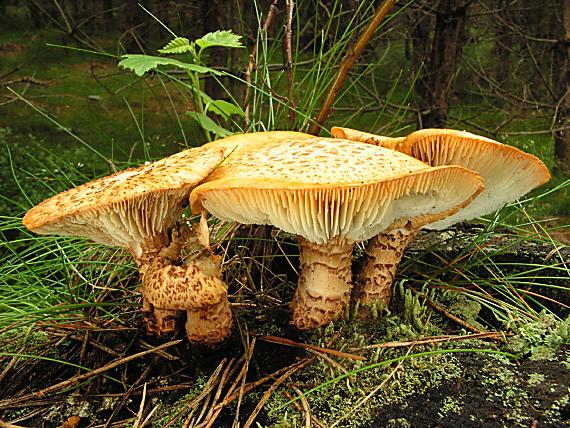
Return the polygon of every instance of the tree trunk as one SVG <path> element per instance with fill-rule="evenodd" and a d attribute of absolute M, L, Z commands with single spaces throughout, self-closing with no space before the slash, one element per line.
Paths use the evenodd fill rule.
<path fill-rule="evenodd" d="M 555 132 L 555 150 L 557 175 L 565 177 L 570 177 L 570 0 L 560 0 L 560 40 L 557 46 L 555 71 L 558 74 L 556 80 L 556 94 L 559 98 L 556 119 L 556 127 L 561 130 Z"/>
<path fill-rule="evenodd" d="M 42 26 L 43 22 L 42 17 L 42 13 L 34 3 L 32 0 L 27 0 L 27 5 L 32 23 L 34 29 L 40 29 Z"/>
<path fill-rule="evenodd" d="M 414 88 L 420 110 L 418 122 L 419 128 L 438 127 L 444 127 L 449 113 L 449 99 L 452 92 L 457 65 L 461 58 L 463 45 L 463 37 L 467 16 L 467 10 L 470 2 L 463 0 L 440 0 L 433 9 L 435 16 L 434 22 L 425 17 L 414 26 L 411 33 L 415 71 L 418 75 L 418 79 Z M 430 42 L 430 34 L 433 25 L 433 35 Z"/>
<path fill-rule="evenodd" d="M 494 40 L 494 44 L 491 52 L 496 59 L 496 67 L 494 75 L 495 80 L 502 84 L 508 80 L 511 63 L 511 54 L 512 48 L 515 42 L 512 31 L 508 25 L 512 25 L 510 21 L 509 0 L 497 0 L 496 6 L 498 10 L 497 15 L 498 20 L 493 20 Z"/>

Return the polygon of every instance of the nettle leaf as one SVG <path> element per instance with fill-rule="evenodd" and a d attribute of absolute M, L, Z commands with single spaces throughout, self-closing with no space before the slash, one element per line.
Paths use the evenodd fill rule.
<path fill-rule="evenodd" d="M 210 73 L 216 75 L 221 75 L 222 73 L 214 69 L 195 64 L 185 63 L 174 59 L 161 57 L 137 54 L 130 54 L 124 55 L 119 63 L 119 66 L 132 71 L 138 76 L 142 76 L 147 72 L 160 66 L 172 66 L 180 68 L 190 72 L 205 73 Z"/>
<path fill-rule="evenodd" d="M 203 49 L 213 46 L 218 46 L 230 48 L 240 48 L 244 47 L 240 40 L 242 36 L 234 34 L 231 30 L 219 30 L 214 32 L 206 34 L 201 38 L 196 40 L 195 43 Z"/>
<path fill-rule="evenodd" d="M 243 110 L 238 106 L 232 103 L 228 102 L 224 100 L 214 100 L 206 105 L 206 110 L 228 118 L 232 115 L 238 115 L 241 117 L 245 116 Z"/>
<path fill-rule="evenodd" d="M 219 125 L 206 115 L 199 112 L 189 111 L 185 114 L 198 122 L 202 128 L 210 132 L 219 137 L 225 137 L 231 135 L 232 133 Z"/>
<path fill-rule="evenodd" d="M 172 40 L 165 46 L 157 51 L 160 53 L 165 54 L 176 54 L 189 52 L 193 50 L 193 45 L 187 38 L 181 37 L 177 37 Z"/>

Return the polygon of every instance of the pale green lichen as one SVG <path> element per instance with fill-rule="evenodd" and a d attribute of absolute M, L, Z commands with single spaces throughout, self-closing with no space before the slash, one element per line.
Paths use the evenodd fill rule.
<path fill-rule="evenodd" d="M 518 355 L 527 356 L 534 360 L 553 360 L 556 351 L 562 345 L 570 343 L 570 316 L 563 321 L 559 321 L 553 315 L 542 312 L 539 316 L 538 320 L 520 325 L 516 324 L 512 326 L 515 334 L 509 341 L 508 350 L 513 353 Z"/>
<path fill-rule="evenodd" d="M 529 385 L 533 386 L 538 385 L 545 381 L 545 375 L 540 373 L 531 373 L 527 381 L 528 385 Z"/>
<path fill-rule="evenodd" d="M 457 397 L 446 397 L 444 398 L 439 411 L 438 416 L 440 420 L 444 420 L 448 417 L 450 413 L 458 414 L 462 411 L 463 405 L 463 396 Z"/>

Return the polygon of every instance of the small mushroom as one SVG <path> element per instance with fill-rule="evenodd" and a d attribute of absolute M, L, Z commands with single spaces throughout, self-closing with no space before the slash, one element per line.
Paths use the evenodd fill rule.
<path fill-rule="evenodd" d="M 235 145 L 230 156 L 201 184 L 191 192 L 190 201 L 193 212 L 208 211 L 218 218 L 248 224 L 269 224 L 298 236 L 301 264 L 299 284 L 292 303 L 292 323 L 300 329 L 309 329 L 324 325 L 342 316 L 350 298 L 352 249 L 355 244 L 378 234 L 393 224 L 411 224 L 415 227 L 437 220 L 467 204 L 483 188 L 477 174 L 460 167 L 449 166 L 433 168 L 413 158 L 389 149 L 346 141 L 321 138 L 295 133 L 285 139 L 266 132 L 265 137 L 255 136 L 257 140 Z"/>
<path fill-rule="evenodd" d="M 468 220 L 494 212 L 549 180 L 551 175 L 545 165 L 536 157 L 511 146 L 505 145 L 493 140 L 467 132 L 445 129 L 426 129 L 414 132 L 406 137 L 398 138 L 383 137 L 346 128 L 333 127 L 332 132 L 334 137 L 385 146 L 414 157 L 434 167 L 445 165 L 458 165 L 476 172 L 484 179 L 485 188 L 471 203 L 454 214 L 424 226 L 431 229 L 443 229 L 461 221 Z M 354 299 L 360 307 L 370 307 L 379 304 L 388 304 L 391 285 L 403 252 L 409 242 L 419 231 L 419 227 L 408 225 L 402 228 L 391 228 L 371 240 L 367 247 L 368 260 L 360 274 L 360 281 L 356 287 Z"/>
<path fill-rule="evenodd" d="M 177 267 L 174 263 L 179 261 L 181 245 L 174 230 L 171 243 L 168 234 L 169 228 L 180 218 L 191 189 L 209 174 L 223 158 L 223 150 L 195 148 L 183 151 L 158 161 L 133 168 L 84 184 L 56 195 L 40 203 L 27 212 L 22 223 L 30 230 L 37 233 L 84 237 L 99 243 L 128 248 L 137 263 L 142 279 L 143 306 L 148 323 L 147 328 L 156 333 L 173 332 L 178 310 L 203 311 L 213 308 L 213 314 L 223 313 L 231 318 L 227 301 L 227 288 L 221 280 L 219 268 L 205 268 L 205 260 L 195 260 Z M 193 326 L 190 330 L 201 329 L 207 342 L 210 334 L 201 326 Z M 218 327 L 212 336 L 219 336 Z M 201 338 L 192 333 L 198 342 Z"/>

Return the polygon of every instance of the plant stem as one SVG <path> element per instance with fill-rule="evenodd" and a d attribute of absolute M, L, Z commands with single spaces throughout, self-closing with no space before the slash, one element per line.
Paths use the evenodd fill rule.
<path fill-rule="evenodd" d="M 321 109 L 318 114 L 316 119 L 309 129 L 309 133 L 315 135 L 319 133 L 320 129 L 330 114 L 332 105 L 334 104 L 337 95 L 347 77 L 349 72 L 372 37 L 374 33 L 390 10 L 395 3 L 395 0 L 385 0 L 377 10 L 373 18 L 358 39 L 355 45 L 350 49 L 342 60 L 340 64 L 338 72 L 325 100 Z"/>

